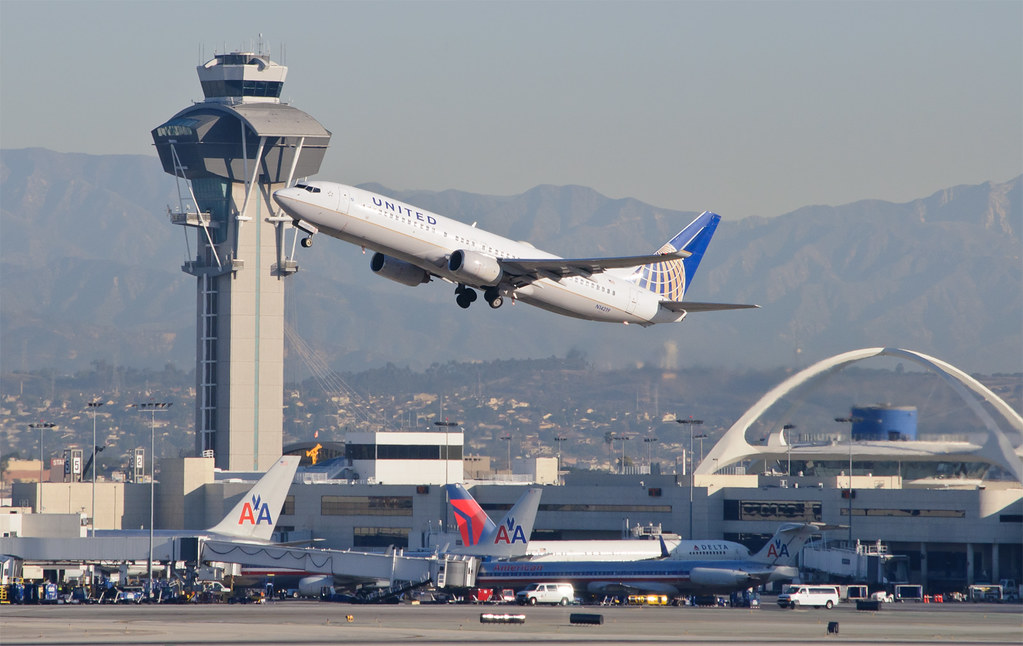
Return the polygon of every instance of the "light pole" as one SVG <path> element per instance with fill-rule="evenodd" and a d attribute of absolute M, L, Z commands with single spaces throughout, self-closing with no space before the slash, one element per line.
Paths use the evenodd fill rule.
<path fill-rule="evenodd" d="M 792 424 L 785 424 L 783 427 L 783 437 L 784 437 L 787 449 L 787 473 L 790 478 L 792 474 L 791 469 L 791 444 L 788 432 L 789 431 L 796 428 L 796 425 Z"/>
<path fill-rule="evenodd" d="M 510 475 L 512 471 L 510 456 L 510 447 L 511 435 L 500 436 L 500 440 L 507 442 L 507 466 Z"/>
<path fill-rule="evenodd" d="M 153 572 L 154 513 L 155 501 L 155 415 L 156 411 L 165 411 L 174 405 L 170 402 L 146 402 L 133 405 L 140 411 L 149 411 L 151 415 L 151 444 L 150 459 L 151 463 L 150 470 L 150 506 L 149 539 L 148 574 L 147 597 L 151 602 L 152 598 Z"/>
<path fill-rule="evenodd" d="M 621 442 L 622 450 L 622 455 L 619 472 L 620 474 L 624 474 L 625 466 L 626 452 L 626 448 L 625 442 L 631 438 L 628 436 L 616 436 L 613 440 Z"/>
<path fill-rule="evenodd" d="M 29 424 L 29 428 L 34 429 L 39 428 L 39 459 L 40 463 L 39 484 L 39 491 L 37 503 L 37 513 L 42 513 L 43 471 L 43 430 L 56 427 L 56 423 L 42 422 Z"/>
<path fill-rule="evenodd" d="M 648 437 L 643 440 L 648 446 L 648 466 L 652 474 L 652 444 L 658 441 L 656 437 Z"/>
<path fill-rule="evenodd" d="M 852 424 L 862 421 L 861 418 L 853 417 L 844 418 L 836 416 L 835 421 L 841 423 L 850 423 L 850 433 L 848 446 L 849 450 L 849 471 L 847 495 L 848 505 L 847 516 L 848 514 L 848 541 L 851 549 L 853 540 L 852 529 L 852 502 L 854 494 L 852 485 L 853 463 L 852 443 L 853 439 L 852 432 Z"/>
<path fill-rule="evenodd" d="M 86 404 L 91 410 L 93 419 L 92 468 L 92 494 L 91 511 L 90 536 L 95 538 L 96 510 L 96 480 L 97 462 L 96 464 L 97 446 L 96 417 L 98 408 L 104 405 L 104 402 L 94 402 Z"/>
<path fill-rule="evenodd" d="M 558 482 L 560 485 L 561 481 L 562 457 L 562 442 L 569 438 L 563 436 L 557 435 L 554 439 L 558 444 L 558 455 L 557 453 L 558 460 L 557 464 L 558 470 Z"/>
<path fill-rule="evenodd" d="M 690 500 L 689 511 L 689 539 L 693 540 L 693 511 L 694 501 L 693 497 L 694 481 L 695 474 L 693 473 L 692 464 L 693 441 L 694 437 L 693 430 L 694 425 L 703 425 L 703 420 L 695 419 L 691 417 L 687 419 L 675 419 L 677 423 L 688 425 L 690 432 L 689 459 L 690 465 L 689 469 L 690 479 L 689 496 Z"/>
<path fill-rule="evenodd" d="M 435 421 L 433 425 L 444 428 L 445 436 L 445 449 L 444 453 L 445 469 L 445 485 L 449 484 L 449 471 L 448 469 L 450 457 L 449 438 L 449 428 L 459 426 L 459 423 L 445 420 L 446 421 Z"/>

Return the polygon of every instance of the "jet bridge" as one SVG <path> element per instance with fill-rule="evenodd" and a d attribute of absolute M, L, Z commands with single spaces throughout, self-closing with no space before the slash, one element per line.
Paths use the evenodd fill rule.
<path fill-rule="evenodd" d="M 478 570 L 478 559 L 453 555 L 408 555 L 399 549 L 386 554 L 270 545 L 247 544 L 228 541 L 205 540 L 202 547 L 202 561 L 237 563 L 248 567 L 281 568 L 314 574 L 332 575 L 338 580 L 363 580 L 386 581 L 390 584 L 400 581 L 418 581 L 432 580 L 436 587 L 470 587 L 475 584 L 475 575 Z"/>

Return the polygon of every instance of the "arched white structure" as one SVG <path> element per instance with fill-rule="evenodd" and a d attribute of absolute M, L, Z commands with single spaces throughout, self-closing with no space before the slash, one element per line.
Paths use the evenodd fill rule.
<path fill-rule="evenodd" d="M 695 474 L 710 474 L 725 466 L 760 456 L 775 456 L 788 448 L 783 432 L 772 433 L 766 446 L 754 446 L 747 441 L 746 434 L 751 425 L 783 397 L 812 379 L 831 374 L 854 362 L 877 356 L 896 357 L 911 361 L 932 371 L 944 380 L 983 423 L 989 434 L 982 445 L 964 443 L 904 442 L 892 443 L 898 446 L 882 446 L 875 455 L 890 454 L 894 460 L 899 448 L 904 450 L 904 457 L 922 459 L 922 447 L 932 459 L 942 458 L 969 460 L 996 465 L 1012 473 L 1017 480 L 1023 481 L 1023 418 L 1003 400 L 979 382 L 946 362 L 917 352 L 896 348 L 868 348 L 840 354 L 821 361 L 792 376 L 767 393 L 731 427 L 695 470 Z M 989 404 L 1005 421 L 1008 428 L 1002 429 L 981 402 Z M 869 445 L 884 445 L 889 443 L 874 442 Z"/>

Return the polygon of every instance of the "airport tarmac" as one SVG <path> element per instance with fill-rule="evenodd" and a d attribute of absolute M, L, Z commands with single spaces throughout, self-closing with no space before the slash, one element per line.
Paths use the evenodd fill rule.
<path fill-rule="evenodd" d="M 13 646 L 23 644 L 323 644 L 380 645 L 485 643 L 570 644 L 617 644 L 712 643 L 720 646 L 779 643 L 792 644 L 1023 644 L 1023 608 L 1019 605 L 966 604 L 892 604 L 877 612 L 858 611 L 847 603 L 830 610 L 816 609 L 782 610 L 766 603 L 761 609 L 571 606 L 566 608 L 477 605 L 355 605 L 289 600 L 259 605 L 178 605 L 0 606 L 0 644 Z M 480 621 L 482 613 L 525 615 L 525 624 L 485 624 Z M 601 614 L 603 625 L 571 624 L 572 613 Z M 828 622 L 838 622 L 838 634 L 828 634 Z"/>

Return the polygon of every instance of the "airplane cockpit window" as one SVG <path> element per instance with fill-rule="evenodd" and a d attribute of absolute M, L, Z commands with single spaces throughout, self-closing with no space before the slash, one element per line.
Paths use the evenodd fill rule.
<path fill-rule="evenodd" d="M 296 184 L 295 187 L 301 189 L 311 193 L 320 193 L 321 189 L 317 187 L 311 186 L 304 184 Z"/>

